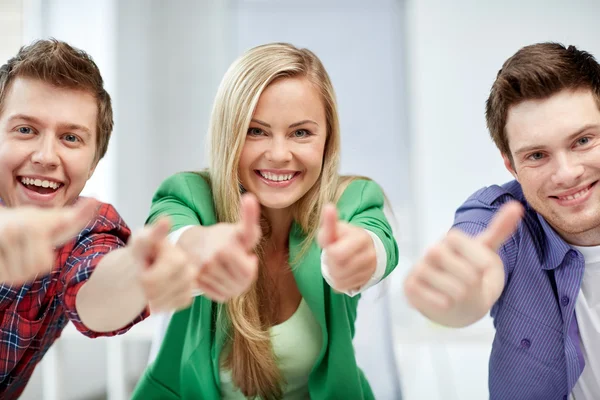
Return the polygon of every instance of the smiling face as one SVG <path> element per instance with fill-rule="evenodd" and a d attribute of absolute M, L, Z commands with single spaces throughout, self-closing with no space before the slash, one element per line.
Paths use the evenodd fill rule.
<path fill-rule="evenodd" d="M 12 82 L 5 98 L 0 118 L 0 198 L 9 207 L 28 205 L 47 207 L 59 207 L 74 203 L 95 169 L 96 134 L 96 125 L 98 108 L 96 99 L 89 93 L 84 91 L 56 87 L 37 79 L 19 77 Z"/>
<path fill-rule="evenodd" d="M 527 200 L 565 240 L 573 244 L 590 245 L 600 245 L 600 188 L 598 184 L 600 177 L 600 110 L 590 90 L 564 90 L 546 99 L 526 101 L 509 108 L 506 130 L 514 165 L 504 156 L 506 166 L 520 182 Z"/>
<path fill-rule="evenodd" d="M 323 157 L 327 134 L 325 110 L 321 96 L 315 86 L 306 78 L 295 77 L 278 79 L 272 83 L 263 91 L 256 106 L 243 148 L 239 164 L 239 179 L 246 190 L 256 195 L 259 201 L 264 207 L 274 209 L 287 209 L 304 196 L 318 180 L 322 169 Z"/>

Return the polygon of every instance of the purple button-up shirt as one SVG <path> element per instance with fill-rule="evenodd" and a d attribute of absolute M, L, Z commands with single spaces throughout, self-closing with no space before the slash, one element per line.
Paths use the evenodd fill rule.
<path fill-rule="evenodd" d="M 519 183 L 512 181 L 502 186 L 493 186 L 481 189 L 470 197 L 456 212 L 454 227 L 474 236 L 483 231 L 502 204 L 515 199 L 525 206 L 525 215 L 516 232 L 504 244 L 498 252 L 505 266 L 505 287 L 499 299 L 491 311 L 496 331 L 489 362 L 489 388 L 491 400 L 539 400 L 567 399 L 584 368 L 584 360 L 580 346 L 580 337 L 575 314 L 575 303 L 580 290 L 585 264 L 583 257 L 579 252 L 568 245 L 526 201 Z"/>

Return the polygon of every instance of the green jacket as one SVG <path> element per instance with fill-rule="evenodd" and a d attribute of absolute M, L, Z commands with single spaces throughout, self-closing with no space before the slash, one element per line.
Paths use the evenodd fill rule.
<path fill-rule="evenodd" d="M 197 296 L 190 307 L 173 315 L 156 359 L 147 369 L 134 391 L 133 399 L 147 400 L 158 399 L 220 399 L 219 358 L 227 333 L 217 327 L 224 325 L 217 322 L 217 315 L 226 315 L 218 310 L 219 305 L 202 296 Z M 299 290 L 322 328 L 323 347 L 309 377 L 309 392 L 312 399 L 374 399 L 373 394 L 365 377 L 357 365 L 352 341 L 355 331 L 355 321 L 359 295 L 352 297 L 335 292 L 322 278 L 320 258 L 321 250 L 314 242 L 305 255 L 292 270 Z M 171 216 L 173 230 L 189 225 L 201 224 L 205 226 L 217 223 L 211 189 L 206 180 L 198 173 L 179 173 L 167 179 L 159 188 L 153 199 L 149 222 L 162 215 Z M 356 180 L 349 184 L 337 204 L 339 218 L 374 232 L 384 244 L 387 256 L 386 277 L 398 263 L 398 249 L 389 224 L 383 212 L 384 196 L 379 186 L 372 181 Z M 305 236 L 298 225 L 294 223 L 290 232 L 289 243 L 290 260 L 294 260 Z"/>

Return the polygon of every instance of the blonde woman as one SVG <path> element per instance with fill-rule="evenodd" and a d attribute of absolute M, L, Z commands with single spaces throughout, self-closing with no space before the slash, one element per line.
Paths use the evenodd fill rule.
<path fill-rule="evenodd" d="M 355 359 L 352 342 L 359 293 L 387 276 L 397 264 L 397 246 L 383 212 L 384 194 L 377 184 L 366 178 L 338 176 L 340 137 L 334 90 L 323 65 L 311 51 L 276 42 L 251 49 L 232 65 L 222 81 L 215 102 L 210 125 L 211 152 L 210 169 L 199 173 L 179 173 L 165 181 L 154 196 L 149 222 L 167 214 L 173 222 L 173 237 L 201 265 L 196 284 L 202 292 L 188 309 L 174 313 L 157 356 L 137 386 L 133 399 L 306 399 L 373 399 L 373 394 Z"/>

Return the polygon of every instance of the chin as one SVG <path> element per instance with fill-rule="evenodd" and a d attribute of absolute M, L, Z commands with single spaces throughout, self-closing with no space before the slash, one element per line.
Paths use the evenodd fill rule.
<path fill-rule="evenodd" d="M 296 203 L 298 199 L 275 199 L 271 196 L 264 196 L 267 198 L 259 198 L 260 205 L 266 208 L 279 210 L 283 209 L 287 209 Z"/>

